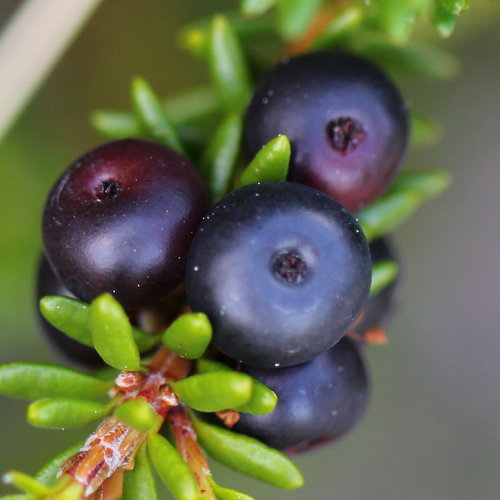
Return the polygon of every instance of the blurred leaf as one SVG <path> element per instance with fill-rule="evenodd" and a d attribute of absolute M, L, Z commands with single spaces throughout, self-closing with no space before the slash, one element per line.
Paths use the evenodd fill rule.
<path fill-rule="evenodd" d="M 279 135 L 262 147 L 242 173 L 238 182 L 238 187 L 249 184 L 260 182 L 278 180 L 286 180 L 291 153 L 291 147 L 288 138 L 284 135 Z"/>
<path fill-rule="evenodd" d="M 334 18 L 314 41 L 312 45 L 312 49 L 316 50 L 334 46 L 338 44 L 348 36 L 352 34 L 360 25 L 363 18 L 363 10 L 358 6 L 349 6 L 337 15 Z"/>
<path fill-rule="evenodd" d="M 468 0 L 437 0 L 441 5 L 444 8 L 453 13 L 457 15 L 469 8 Z"/>
<path fill-rule="evenodd" d="M 0 496 L 0 500 L 36 500 L 36 498 L 31 495 L 21 494 L 16 494 L 12 495 Z"/>
<path fill-rule="evenodd" d="M 210 35 L 208 50 L 208 63 L 214 85 L 219 101 L 219 105 L 227 112 L 239 112 L 243 110 L 249 98 L 252 88 L 246 61 L 236 34 L 226 18 L 221 15 L 214 18 Z"/>
<path fill-rule="evenodd" d="M 413 145 L 424 146 L 430 146 L 436 143 L 441 139 L 443 131 L 441 125 L 437 120 L 414 113 L 410 113 L 410 118 L 411 142 Z"/>
<path fill-rule="evenodd" d="M 277 487 L 288 489 L 298 488 L 303 485 L 303 477 L 295 465 L 282 453 L 254 439 L 204 422 L 193 416 L 193 422 L 199 441 L 208 454 L 220 462 L 233 469 Z"/>
<path fill-rule="evenodd" d="M 113 382 L 103 381 L 88 375 L 63 367 L 38 363 L 11 363 L 0 366 L 0 393 L 5 395 L 29 399 L 50 398 L 56 398 L 60 397 L 69 398 L 94 399 L 105 396 L 108 390 L 113 386 Z"/>
<path fill-rule="evenodd" d="M 21 472 L 15 471 L 10 471 L 3 475 L 3 482 L 6 484 L 12 485 L 23 491 L 39 496 L 44 497 L 49 494 L 51 490 L 46 486 L 41 483 L 34 478 L 28 475 Z"/>
<path fill-rule="evenodd" d="M 71 399 L 41 399 L 33 403 L 28 407 L 27 418 L 28 422 L 33 426 L 56 429 L 70 429 L 82 427 L 96 420 L 103 418 L 110 410 L 109 406 L 91 401 Z"/>
<path fill-rule="evenodd" d="M 261 15 L 275 5 L 277 0 L 241 0 L 241 8 L 244 15 L 251 16 Z"/>
<path fill-rule="evenodd" d="M 220 486 L 215 482 L 211 476 L 209 476 L 209 482 L 218 500 L 256 500 L 250 496 L 235 490 L 226 488 Z"/>
<path fill-rule="evenodd" d="M 124 476 L 123 491 L 123 495 L 122 500 L 157 500 L 158 496 L 155 481 L 146 452 L 146 445 L 142 445 L 137 454 L 135 460 L 134 468 L 130 471 L 126 471 Z"/>
<path fill-rule="evenodd" d="M 251 376 L 253 384 L 252 393 L 249 401 L 242 405 L 234 408 L 235 411 L 253 414 L 267 414 L 273 411 L 277 403 L 277 395 L 270 389 L 261 382 Z M 202 358 L 197 361 L 197 371 L 201 374 L 215 372 L 229 372 L 234 370 L 225 364 L 210 359 Z"/>
<path fill-rule="evenodd" d="M 110 139 L 120 139 L 130 137 L 138 137 L 143 135 L 143 130 L 137 118 L 130 113 L 110 110 L 96 110 L 91 114 L 90 121 L 95 130 L 104 136 Z"/>
<path fill-rule="evenodd" d="M 242 130 L 241 115 L 231 114 L 226 117 L 215 131 L 214 135 L 205 152 L 201 161 L 200 172 L 209 190 L 211 199 L 214 203 L 227 193 L 229 189 L 240 145 Z"/>
<path fill-rule="evenodd" d="M 50 461 L 36 473 L 35 477 L 38 481 L 47 486 L 53 486 L 56 482 L 60 467 L 70 458 L 78 452 L 84 445 L 86 441 L 82 441 L 77 444 L 72 446 L 59 454 Z"/>
<path fill-rule="evenodd" d="M 300 37 L 308 28 L 321 7 L 323 0 L 277 0 L 277 14 L 278 30 L 285 40 L 293 40 Z"/>
<path fill-rule="evenodd" d="M 98 353 L 107 364 L 119 370 L 136 371 L 140 369 L 140 357 L 138 348 L 132 336 L 132 328 L 128 318 L 123 308 L 110 293 L 106 293 L 101 295 L 92 301 L 90 308 L 90 328 L 94 345 Z"/>
<path fill-rule="evenodd" d="M 173 124 L 167 114 L 162 103 L 155 93 L 150 85 L 143 78 L 135 78 L 132 83 L 132 100 L 135 111 L 141 122 L 146 132 L 154 139 L 164 144 L 182 154 L 185 154 L 184 149 L 178 137 Z"/>
<path fill-rule="evenodd" d="M 214 91 L 211 87 L 205 86 L 188 90 L 169 97 L 164 102 L 165 108 L 173 123 L 178 126 L 191 123 L 215 114 L 219 111 L 217 98 Z"/>
<path fill-rule="evenodd" d="M 122 404 L 115 409 L 114 414 L 116 417 L 129 426 L 140 431 L 149 431 L 153 429 L 158 422 L 158 418 L 148 402 L 145 398 L 141 397 L 127 401 Z"/>
<path fill-rule="evenodd" d="M 178 500 L 201 500 L 202 496 L 199 490 L 199 486 L 192 471 L 175 448 L 164 437 L 157 434 L 150 434 L 148 442 L 148 447 L 151 460 L 160 477 L 172 494 Z"/>
<path fill-rule="evenodd" d="M 172 388 L 178 397 L 187 405 L 196 410 L 204 412 L 214 412 L 228 409 L 232 409 L 248 402 L 251 397 L 253 386 L 252 378 L 246 374 L 230 371 L 228 372 L 214 372 L 196 375 L 171 383 Z"/>
<path fill-rule="evenodd" d="M 396 262 L 389 260 L 385 260 L 374 263 L 372 269 L 372 278 L 370 290 L 370 297 L 378 293 L 383 289 L 394 281 L 397 276 L 399 271 L 399 267 Z"/>
<path fill-rule="evenodd" d="M 196 359 L 202 356 L 212 339 L 212 327 L 208 318 L 204 313 L 189 313 L 179 317 L 168 327 L 163 336 L 163 344 L 169 349 L 185 358 L 192 359 Z"/>
<path fill-rule="evenodd" d="M 396 192 L 404 190 L 412 190 L 418 193 L 424 199 L 429 199 L 435 197 L 440 194 L 448 188 L 452 180 L 451 175 L 448 171 L 440 169 L 416 169 L 414 170 L 405 170 L 400 173 L 393 182 L 390 188 L 389 192 Z"/>
<path fill-rule="evenodd" d="M 449 37 L 453 32 L 455 28 L 457 20 L 457 15 L 451 12 L 442 6 L 441 0 L 434 0 L 434 4 L 430 12 L 431 21 L 438 34 L 443 38 Z"/>

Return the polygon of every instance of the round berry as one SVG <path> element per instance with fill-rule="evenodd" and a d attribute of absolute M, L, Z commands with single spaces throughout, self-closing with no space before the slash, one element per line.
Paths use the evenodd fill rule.
<path fill-rule="evenodd" d="M 244 130 L 244 148 L 248 157 L 253 157 L 263 145 L 280 134 L 287 135 L 293 147 L 289 173 L 289 180 L 302 183 L 323 191 L 352 211 L 356 211 L 382 194 L 389 184 L 402 160 L 408 140 L 408 121 L 406 108 L 398 91 L 391 81 L 374 65 L 354 55 L 337 51 L 322 51 L 298 56 L 277 65 L 263 80 L 254 95 L 246 112 Z"/>
<path fill-rule="evenodd" d="M 67 359 L 81 366 L 92 368 L 103 366 L 103 361 L 94 349 L 78 342 L 51 325 L 41 314 L 38 307 L 38 304 L 41 298 L 47 295 L 61 295 L 74 298 L 74 295 L 66 288 L 53 271 L 44 255 L 39 263 L 37 279 L 36 298 L 36 307 L 40 328 L 44 336 L 47 340 L 49 344 L 63 359 Z"/>
<path fill-rule="evenodd" d="M 70 166 L 53 188 L 46 205 L 43 220 L 43 236 L 47 257 L 65 286 L 79 298 L 88 301 L 105 292 L 111 292 L 128 310 L 159 301 L 182 281 L 187 253 L 194 233 L 207 207 L 207 198 L 204 186 L 195 170 L 184 157 L 163 145 L 145 140 L 127 139 L 109 143 L 87 153 Z"/>
<path fill-rule="evenodd" d="M 266 369 L 242 365 L 242 370 L 262 382 L 277 394 L 278 402 L 273 412 L 265 415 L 254 415 L 241 413 L 239 421 L 232 430 L 257 438 L 272 447 L 289 451 L 304 451 L 326 442 L 332 442 L 344 435 L 357 423 L 365 411 L 369 396 L 369 383 L 365 365 L 354 343 L 345 337 L 331 349 L 298 366 Z"/>
<path fill-rule="evenodd" d="M 217 204 L 204 219 L 193 241 L 189 256 L 186 279 L 188 301 L 193 310 L 203 312 L 209 316 L 214 328 L 213 343 L 218 350 L 235 360 L 262 367 L 285 366 L 301 363 L 331 347 L 344 335 L 358 315 L 367 297 L 371 280 L 371 265 L 367 243 L 356 221 L 348 211 L 328 196 L 304 185 L 288 182 L 267 182 L 246 186 L 230 193 Z"/>

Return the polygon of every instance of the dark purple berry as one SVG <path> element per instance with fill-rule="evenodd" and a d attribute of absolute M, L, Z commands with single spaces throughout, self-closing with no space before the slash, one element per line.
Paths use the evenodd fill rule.
<path fill-rule="evenodd" d="M 391 81 L 373 64 L 353 55 L 337 51 L 323 51 L 300 55 L 277 65 L 263 80 L 254 95 L 246 112 L 244 131 L 244 148 L 248 159 L 252 158 L 263 145 L 280 134 L 288 135 L 292 146 L 292 157 L 289 173 L 289 180 L 305 184 L 325 192 L 352 211 L 356 211 L 380 196 L 388 186 L 403 158 L 408 138 L 408 121 L 406 107 L 398 91 Z"/>
<path fill-rule="evenodd" d="M 207 198 L 204 186 L 195 170 L 184 157 L 164 145 L 139 139 L 126 139 L 106 144 L 88 153 L 72 164 L 55 185 L 46 204 L 43 221 L 43 238 L 48 259 L 66 287 L 79 298 L 89 301 L 101 293 L 110 292 L 129 310 L 161 300 L 183 280 L 186 257 L 193 235 L 207 207 Z"/>
<path fill-rule="evenodd" d="M 303 362 L 331 347 L 344 335 L 358 315 L 367 297 L 371 279 L 371 267 L 368 245 L 356 221 L 348 211 L 328 196 L 304 185 L 288 182 L 267 182 L 243 187 L 224 197 L 205 217 L 193 241 L 189 256 L 186 279 L 188 301 L 193 310 L 203 312 L 209 316 L 214 328 L 213 343 L 218 350 L 235 360 L 262 367 L 287 366 Z"/>
<path fill-rule="evenodd" d="M 40 313 L 38 306 L 40 299 L 47 295 L 62 295 L 74 298 L 74 295 L 63 285 L 50 266 L 45 256 L 42 256 L 39 263 L 37 279 L 36 298 L 36 307 L 40 328 L 45 337 L 50 345 L 62 358 L 67 359 L 83 367 L 94 368 L 102 366 L 103 362 L 95 350 L 76 341 L 51 325 Z"/>
<path fill-rule="evenodd" d="M 254 415 L 241 413 L 239 421 L 232 430 L 257 438 L 272 447 L 288 451 L 304 451 L 326 442 L 333 442 L 351 430 L 365 412 L 369 395 L 369 383 L 365 365 L 354 343 L 348 339 L 344 338 L 332 348 L 307 362 L 293 367 L 264 369 L 243 365 L 241 369 L 262 382 L 277 394 L 278 400 L 275 410 L 268 415 Z"/>

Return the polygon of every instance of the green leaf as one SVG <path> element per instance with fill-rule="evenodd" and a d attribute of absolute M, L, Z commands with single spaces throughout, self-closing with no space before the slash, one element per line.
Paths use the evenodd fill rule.
<path fill-rule="evenodd" d="M 260 15 L 264 13 L 268 10 L 275 5 L 277 0 L 241 0 L 241 8 L 244 15 L 249 16 L 255 16 Z"/>
<path fill-rule="evenodd" d="M 145 130 L 152 138 L 161 142 L 182 154 L 185 154 L 184 149 L 178 137 L 173 124 L 167 114 L 162 103 L 155 93 L 150 85 L 143 79 L 136 77 L 132 83 L 132 100 L 135 111 L 141 122 Z"/>
<path fill-rule="evenodd" d="M 212 339 L 212 327 L 208 318 L 204 313 L 189 313 L 181 316 L 172 323 L 165 332 L 162 339 L 165 346 L 176 353 L 185 358 L 192 359 L 196 359 L 202 356 Z"/>
<path fill-rule="evenodd" d="M 219 111 L 217 98 L 214 91 L 211 87 L 206 86 L 194 88 L 170 97 L 164 101 L 165 108 L 168 115 L 176 126 L 189 124 L 214 115 Z"/>
<path fill-rule="evenodd" d="M 56 398 L 60 397 L 67 398 L 95 399 L 105 396 L 109 389 L 113 386 L 113 382 L 101 380 L 68 368 L 40 363 L 11 363 L 0 366 L 0 393 L 5 395 L 29 399 L 50 398 Z"/>
<path fill-rule="evenodd" d="M 82 427 L 96 420 L 103 418 L 110 410 L 109 406 L 91 401 L 71 399 L 42 399 L 34 402 L 28 407 L 27 416 L 28 422 L 32 425 L 38 427 L 57 429 L 70 429 Z"/>
<path fill-rule="evenodd" d="M 261 382 L 252 377 L 253 384 L 252 393 L 249 401 L 242 405 L 234 408 L 234 410 L 241 412 L 253 414 L 267 414 L 273 411 L 278 401 L 277 395 L 270 389 Z M 210 359 L 202 358 L 197 361 L 197 371 L 201 374 L 215 372 L 229 372 L 233 371 L 230 367 L 225 364 Z"/>
<path fill-rule="evenodd" d="M 112 139 L 120 139 L 128 137 L 137 137 L 143 135 L 143 130 L 139 121 L 135 116 L 130 113 L 118 111 L 106 110 L 96 110 L 91 114 L 90 119 L 91 124 L 97 132 L 106 137 Z"/>
<path fill-rule="evenodd" d="M 78 452 L 84 445 L 86 441 L 82 441 L 62 452 L 55 457 L 44 466 L 36 473 L 35 478 L 41 483 L 49 487 L 54 485 L 57 480 L 57 476 L 61 466 L 70 458 Z"/>
<path fill-rule="evenodd" d="M 283 38 L 287 40 L 292 40 L 300 37 L 307 29 L 310 25 L 313 19 L 318 12 L 324 0 L 278 0 L 277 7 L 277 17 L 278 29 Z"/>
<path fill-rule="evenodd" d="M 379 19 L 382 28 L 393 44 L 404 44 L 408 41 L 413 30 L 415 22 L 427 6 L 428 0 L 406 0 L 402 2 L 399 0 L 379 0 Z"/>
<path fill-rule="evenodd" d="M 469 8 L 468 0 L 437 0 L 441 5 L 442 7 L 446 9 L 450 12 L 457 15 Z"/>
<path fill-rule="evenodd" d="M 260 182 L 278 180 L 285 180 L 287 175 L 291 153 L 291 147 L 288 138 L 284 135 L 279 135 L 262 147 L 242 173 L 238 182 L 238 187 L 249 184 Z"/>
<path fill-rule="evenodd" d="M 383 260 L 385 261 L 380 261 L 373 264 L 372 273 L 372 278 L 370 290 L 370 297 L 378 293 L 383 289 L 394 281 L 397 276 L 399 271 L 399 267 L 396 262 L 389 260 Z"/>
<path fill-rule="evenodd" d="M 242 125 L 241 116 L 236 114 L 229 114 L 222 122 L 216 130 L 213 137 L 204 154 L 201 163 L 200 172 L 205 182 L 210 193 L 211 201 L 215 203 L 217 201 L 226 194 L 229 189 L 234 171 L 235 163 L 239 152 L 242 130 Z"/>
<path fill-rule="evenodd" d="M 21 494 L 16 494 L 12 495 L 0 496 L 0 500 L 36 500 L 36 498 L 31 495 Z"/>
<path fill-rule="evenodd" d="M 456 26 L 457 20 L 457 15 L 443 7 L 440 0 L 435 0 L 433 7 L 430 12 L 430 17 L 433 25 L 439 35 L 443 38 L 448 38 L 453 32 Z"/>
<path fill-rule="evenodd" d="M 236 34 L 225 16 L 216 16 L 213 21 L 212 28 L 210 34 L 208 50 L 208 63 L 214 85 L 219 101 L 219 105 L 228 113 L 242 111 L 246 105 L 252 89 L 249 73 L 244 55 Z"/>
<path fill-rule="evenodd" d="M 332 20 L 315 40 L 312 45 L 312 49 L 316 50 L 334 46 L 337 45 L 351 35 L 361 24 L 363 17 L 363 10 L 358 6 L 349 6 L 341 12 Z"/>
<path fill-rule="evenodd" d="M 226 488 L 220 486 L 215 482 L 211 476 L 209 476 L 208 480 L 218 500 L 256 500 L 250 496 L 235 490 Z"/>
<path fill-rule="evenodd" d="M 202 494 L 200 493 L 199 486 L 191 469 L 184 461 L 176 449 L 164 437 L 157 434 L 150 434 L 148 441 L 148 447 L 151 460 L 160 477 L 172 494 L 178 500 L 202 500 Z"/>
<path fill-rule="evenodd" d="M 199 441 L 208 454 L 220 462 L 235 470 L 280 488 L 289 489 L 297 488 L 303 485 L 303 477 L 295 465 L 282 453 L 265 445 L 257 440 L 204 422 L 193 416 L 193 422 Z"/>
<path fill-rule="evenodd" d="M 430 146 L 436 144 L 441 139 L 443 131 L 441 125 L 437 120 L 414 113 L 410 113 L 411 131 L 411 142 L 413 145 L 424 146 Z"/>
<path fill-rule="evenodd" d="M 448 188 L 452 180 L 451 175 L 448 171 L 440 169 L 416 169 L 414 170 L 405 170 L 400 173 L 392 183 L 389 193 L 411 190 L 418 193 L 424 199 L 430 199 L 439 195 Z"/>
<path fill-rule="evenodd" d="M 155 481 L 146 452 L 146 446 L 143 444 L 137 453 L 133 470 L 125 472 L 124 476 L 123 491 L 123 495 L 122 500 L 157 500 L 158 496 Z"/>
<path fill-rule="evenodd" d="M 158 421 L 158 417 L 145 398 L 139 397 L 125 402 L 115 409 L 114 415 L 123 422 L 131 427 L 140 431 L 149 431 L 154 428 Z"/>
<path fill-rule="evenodd" d="M 34 478 L 28 475 L 21 472 L 15 471 L 10 471 L 3 476 L 3 481 L 5 484 L 12 485 L 16 487 L 21 490 L 31 494 L 43 497 L 47 496 L 52 490 L 38 481 Z"/>
<path fill-rule="evenodd" d="M 140 357 L 138 348 L 133 338 L 131 325 L 125 312 L 122 307 L 111 294 L 106 293 L 93 300 L 90 306 L 90 328 L 94 345 L 98 353 L 107 364 L 119 370 L 136 371 L 140 369 Z"/>
<path fill-rule="evenodd" d="M 75 340 L 90 347 L 94 347 L 90 327 L 90 309 L 88 304 L 79 300 L 63 296 L 45 296 L 40 301 L 40 310 L 45 319 L 56 328 Z M 135 340 L 141 352 L 149 351 L 159 342 L 160 336 L 147 333 L 137 328 L 133 327 L 132 331 Z"/>
<path fill-rule="evenodd" d="M 232 372 L 216 372 L 190 376 L 182 380 L 171 383 L 172 388 L 179 398 L 187 405 L 199 411 L 208 412 L 214 412 L 228 409 L 232 409 L 248 402 L 251 396 L 253 388 L 252 378 L 244 373 Z"/>

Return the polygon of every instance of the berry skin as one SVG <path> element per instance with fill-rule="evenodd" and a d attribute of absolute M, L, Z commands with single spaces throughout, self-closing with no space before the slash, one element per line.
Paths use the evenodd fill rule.
<path fill-rule="evenodd" d="M 272 447 L 291 452 L 307 451 L 321 444 L 334 441 L 347 433 L 359 420 L 365 411 L 369 396 L 369 381 L 364 363 L 354 342 L 345 337 L 331 349 L 298 366 L 266 369 L 242 365 L 242 370 L 259 380 L 274 391 L 278 397 L 277 407 L 268 415 L 254 415 L 241 413 L 239 421 L 232 430 L 257 438 Z"/>
<path fill-rule="evenodd" d="M 408 120 L 405 105 L 397 89 L 387 77 L 374 65 L 353 55 L 337 51 L 323 51 L 297 56 L 278 65 L 264 78 L 254 95 L 246 112 L 244 128 L 244 149 L 248 158 L 252 158 L 263 145 L 280 134 L 287 135 L 293 147 L 288 180 L 305 184 L 327 193 L 351 211 L 356 211 L 380 196 L 388 186 L 403 158 L 408 138 Z"/>
<path fill-rule="evenodd" d="M 230 358 L 261 367 L 287 366 L 303 362 L 331 347 L 344 335 L 358 315 L 366 301 L 371 279 L 371 265 L 367 243 L 356 221 L 347 210 L 323 193 L 303 185 L 289 182 L 267 182 L 246 186 L 230 193 L 217 204 L 204 219 L 193 241 L 188 261 L 186 280 L 188 301 L 192 309 L 207 314 L 214 328 L 213 345 Z"/>
<path fill-rule="evenodd" d="M 88 301 L 105 292 L 111 292 L 127 310 L 158 302 L 182 281 L 187 253 L 194 233 L 207 207 L 206 191 L 197 173 L 184 157 L 163 145 L 145 140 L 127 139 L 105 144 L 83 156 L 70 166 L 53 188 L 46 205 L 43 220 L 43 237 L 47 258 L 67 288 L 79 298 Z"/>
<path fill-rule="evenodd" d="M 74 340 L 50 324 L 40 313 L 38 306 L 40 299 L 47 295 L 62 295 L 74 298 L 74 295 L 63 285 L 50 266 L 44 255 L 39 262 L 37 281 L 36 298 L 36 307 L 40 328 L 48 342 L 60 356 L 81 366 L 89 368 L 95 368 L 103 365 L 103 361 L 95 350 Z"/>

